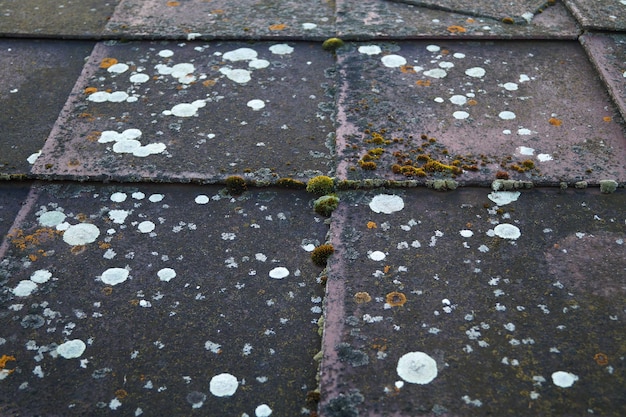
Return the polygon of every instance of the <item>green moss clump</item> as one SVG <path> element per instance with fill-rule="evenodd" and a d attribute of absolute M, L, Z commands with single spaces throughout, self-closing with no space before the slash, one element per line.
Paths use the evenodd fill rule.
<path fill-rule="evenodd" d="M 618 186 L 617 182 L 613 180 L 601 180 L 599 183 L 601 193 L 608 194 L 615 192 Z"/>
<path fill-rule="evenodd" d="M 293 189 L 303 189 L 307 186 L 304 182 L 290 178 L 280 178 L 276 183 L 276 185 L 281 187 Z"/>
<path fill-rule="evenodd" d="M 326 195 L 319 198 L 314 201 L 314 211 L 322 216 L 329 217 L 332 213 L 338 206 L 339 202 L 339 198 L 333 195 Z"/>
<path fill-rule="evenodd" d="M 306 190 L 314 194 L 321 195 L 331 194 L 334 190 L 334 183 L 333 179 L 327 176 L 316 176 L 307 182 Z"/>
<path fill-rule="evenodd" d="M 341 39 L 334 37 L 328 39 L 323 42 L 322 47 L 324 50 L 331 51 L 335 51 L 340 48 L 344 45 L 344 43 Z"/>
<path fill-rule="evenodd" d="M 322 244 L 314 249 L 311 254 L 311 258 L 314 264 L 321 267 L 325 267 L 327 263 L 328 258 L 334 253 L 334 249 L 333 245 L 329 244 Z"/>
<path fill-rule="evenodd" d="M 225 181 L 226 186 L 231 194 L 236 195 L 241 194 L 247 190 L 247 186 L 246 182 L 243 177 L 237 176 L 229 176 Z"/>

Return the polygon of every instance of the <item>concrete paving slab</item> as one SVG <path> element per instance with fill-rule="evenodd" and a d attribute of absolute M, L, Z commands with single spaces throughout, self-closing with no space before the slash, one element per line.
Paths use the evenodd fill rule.
<path fill-rule="evenodd" d="M 418 7 L 407 3 L 384 0 L 337 0 L 337 32 L 343 39 L 362 40 L 378 38 L 396 39 L 443 38 L 518 39 L 576 39 L 581 31 L 575 20 L 564 6 L 559 2 L 552 6 L 545 8 L 542 13 L 536 15 L 528 22 L 521 24 L 504 23 L 499 19 L 493 19 L 440 10 L 433 3 L 426 7 Z M 492 2 L 492 4 L 506 4 L 504 3 Z"/>
<path fill-rule="evenodd" d="M 578 42 L 491 42 L 415 41 L 392 43 L 352 43 L 338 52 L 338 66 L 342 84 L 339 90 L 337 149 L 339 160 L 337 174 L 340 178 L 357 181 L 366 179 L 411 180 L 423 183 L 435 178 L 452 178 L 461 183 L 487 185 L 497 178 L 531 181 L 545 185 L 583 181 L 596 184 L 603 179 L 626 180 L 626 145 L 622 119 Z"/>
<path fill-rule="evenodd" d="M 152 415 L 254 415 L 270 408 L 274 415 L 298 415 L 308 409 L 307 393 L 315 389 L 317 364 L 313 357 L 321 349 L 317 323 L 322 311 L 323 288 L 317 280 L 322 269 L 311 262 L 310 249 L 324 241 L 329 227 L 313 212 L 311 195 L 304 191 L 265 189 L 249 191 L 234 197 L 214 186 L 168 185 L 113 186 L 45 183 L 36 185 L 0 252 L 1 317 L 0 348 L 1 409 L 4 415 Z"/>
<path fill-rule="evenodd" d="M 590 57 L 596 68 L 600 76 L 608 87 L 608 91 L 620 110 L 622 117 L 626 117 L 626 94 L 624 90 L 626 71 L 626 36 L 617 34 L 585 33 L 580 39 L 581 43 Z"/>
<path fill-rule="evenodd" d="M 585 415 L 622 416 L 626 411 L 626 400 L 623 395 L 625 364 L 624 325 L 626 318 L 626 242 L 625 192 L 604 195 L 595 190 L 534 189 L 517 193 L 490 194 L 489 190 L 465 188 L 444 194 L 421 188 L 402 191 L 382 190 L 341 194 L 341 206 L 334 212 L 331 231 L 335 252 L 329 263 L 321 385 L 322 397 L 320 416 L 471 416 L 500 415 L 574 416 Z"/>
<path fill-rule="evenodd" d="M 16 0 L 1 0 L 0 5 L 0 35 L 6 36 L 91 38 L 100 37 L 107 21 L 111 16 L 119 0 L 109 0 L 105 1 L 97 0 L 63 0 L 59 1 L 35 0 L 24 1 Z"/>
<path fill-rule="evenodd" d="M 0 236 L 4 237 L 13 224 L 15 217 L 19 211 L 30 189 L 30 182 L 12 182 L 4 181 L 0 183 Z"/>
<path fill-rule="evenodd" d="M 608 0 L 599 2 L 591 0 L 564 0 L 564 2 L 585 29 L 592 30 L 613 30 L 622 31 L 626 30 L 626 11 L 624 7 L 626 4 L 620 0 Z"/>
<path fill-rule="evenodd" d="M 123 0 L 104 31 L 110 36 L 132 38 L 205 39 L 279 39 L 293 38 L 310 40 L 327 38 L 334 34 L 334 15 L 333 2 L 326 0 L 289 1 L 285 2 L 245 0 L 235 2 L 224 0 L 196 0 L 178 1 L 136 0 Z"/>
<path fill-rule="evenodd" d="M 73 178 L 111 178 L 129 180 L 147 178 L 158 181 L 215 181 L 234 174 L 245 176 L 250 181 L 272 182 L 281 177 L 308 178 L 333 171 L 334 132 L 334 57 L 317 43 L 236 43 L 178 43 L 166 42 L 134 43 L 109 43 L 97 45 L 33 170 L 38 175 Z"/>
<path fill-rule="evenodd" d="M 11 175 L 24 175 L 29 173 L 31 166 L 49 134 L 84 64 L 84 59 L 89 56 L 94 43 L 78 41 L 74 42 L 1 39 L 0 45 L 0 100 L 2 107 L 0 114 L 0 130 L 2 134 L 2 151 L 0 155 L 0 174 Z"/>

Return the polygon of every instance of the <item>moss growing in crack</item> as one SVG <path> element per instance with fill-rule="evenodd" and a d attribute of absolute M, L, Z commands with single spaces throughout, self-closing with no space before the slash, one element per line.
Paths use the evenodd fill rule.
<path fill-rule="evenodd" d="M 618 186 L 617 182 L 613 180 L 601 180 L 599 183 L 601 193 L 608 194 L 615 192 Z"/>
<path fill-rule="evenodd" d="M 278 180 L 277 179 L 276 185 L 282 187 L 292 189 L 302 189 L 306 188 L 306 184 L 304 182 L 290 178 L 282 178 Z"/>
<path fill-rule="evenodd" d="M 436 190 L 439 191 L 453 190 L 457 188 L 458 186 L 457 182 L 453 180 L 447 179 L 436 179 L 438 180 L 429 181 L 427 184 L 428 187 Z"/>
<path fill-rule="evenodd" d="M 329 244 L 322 244 L 314 249 L 311 253 L 311 258 L 314 264 L 318 266 L 325 267 L 327 263 L 329 257 L 334 253 L 334 249 L 333 245 Z"/>
<path fill-rule="evenodd" d="M 340 48 L 344 45 L 344 41 L 339 38 L 333 37 L 328 39 L 323 42 L 322 47 L 325 50 L 333 52 Z"/>
<path fill-rule="evenodd" d="M 314 211 L 322 216 L 329 217 L 332 213 L 338 206 L 339 202 L 339 198 L 333 195 L 326 195 L 319 198 L 314 201 Z"/>
<path fill-rule="evenodd" d="M 241 194 L 247 190 L 247 185 L 243 177 L 237 176 L 231 176 L 225 179 L 225 184 L 229 192 L 234 195 L 238 195 Z"/>
<path fill-rule="evenodd" d="M 316 176 L 307 182 L 306 190 L 314 194 L 321 195 L 331 194 L 334 190 L 334 183 L 333 179 L 327 176 Z"/>

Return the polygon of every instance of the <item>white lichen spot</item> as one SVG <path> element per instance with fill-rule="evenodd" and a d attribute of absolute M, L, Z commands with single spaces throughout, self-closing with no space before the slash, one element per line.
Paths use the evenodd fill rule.
<path fill-rule="evenodd" d="M 404 65 L 406 65 L 407 62 L 405 58 L 399 55 L 392 54 L 381 57 L 381 61 L 383 65 L 389 68 L 395 68 L 400 67 Z"/>
<path fill-rule="evenodd" d="M 512 82 L 508 82 L 502 85 L 501 86 L 508 91 L 514 91 L 518 90 L 518 84 Z"/>
<path fill-rule="evenodd" d="M 429 77 L 437 79 L 441 79 L 446 77 L 447 73 L 444 69 L 440 68 L 436 68 L 434 69 L 428 70 L 423 72 L 423 74 Z"/>
<path fill-rule="evenodd" d="M 130 211 L 126 210 L 120 210 L 116 209 L 114 210 L 110 210 L 108 214 L 110 220 L 111 220 L 116 224 L 123 224 L 130 213 Z"/>
<path fill-rule="evenodd" d="M 72 246 L 85 245 L 89 243 L 93 243 L 97 239 L 100 234 L 98 227 L 92 224 L 88 223 L 81 223 L 76 225 L 70 225 L 65 231 L 63 235 L 63 240 L 68 244 Z"/>
<path fill-rule="evenodd" d="M 192 117 L 196 115 L 199 108 L 203 107 L 207 103 L 203 100 L 198 100 L 192 103 L 181 103 L 174 106 L 172 108 L 167 115 L 169 114 L 173 115 L 177 117 Z"/>
<path fill-rule="evenodd" d="M 31 274 L 30 279 L 32 281 L 35 283 L 40 284 L 47 282 L 52 278 L 52 274 L 50 271 L 41 269 L 36 271 Z"/>
<path fill-rule="evenodd" d="M 251 108 L 252 110 L 257 111 L 263 109 L 265 106 L 265 102 L 262 100 L 258 99 L 254 99 L 247 102 L 247 106 Z"/>
<path fill-rule="evenodd" d="M 269 47 L 269 49 L 273 54 L 282 55 L 291 54 L 294 50 L 294 48 L 288 45 L 289 44 L 276 44 Z"/>
<path fill-rule="evenodd" d="M 60 224 L 64 222 L 66 218 L 65 214 L 59 211 L 48 211 L 41 214 L 38 220 L 40 225 L 44 227 L 55 227 Z"/>
<path fill-rule="evenodd" d="M 123 63 L 117 63 L 113 65 L 112 65 L 107 68 L 108 73 L 119 74 L 126 72 L 130 67 L 127 64 Z"/>
<path fill-rule="evenodd" d="M 510 111 L 503 111 L 499 113 L 499 118 L 503 120 L 512 120 L 516 118 L 516 114 Z"/>
<path fill-rule="evenodd" d="M 429 45 L 425 48 L 430 52 L 438 52 L 442 49 L 437 45 Z"/>
<path fill-rule="evenodd" d="M 159 50 L 158 54 L 160 57 L 167 58 L 172 57 L 174 54 L 173 50 L 165 49 L 160 51 Z"/>
<path fill-rule="evenodd" d="M 557 371 L 551 375 L 553 383 L 557 386 L 563 388 L 568 388 L 572 386 L 579 378 L 578 376 L 572 373 L 563 371 Z"/>
<path fill-rule="evenodd" d="M 484 69 L 480 67 L 474 67 L 466 70 L 465 73 L 467 75 L 474 78 L 482 78 L 485 74 L 486 73 L 485 69 Z"/>
<path fill-rule="evenodd" d="M 262 404 L 255 408 L 255 416 L 258 417 L 269 417 L 272 413 L 272 409 L 266 404 Z"/>
<path fill-rule="evenodd" d="M 176 273 L 174 269 L 170 268 L 163 268 L 157 272 L 157 275 L 161 281 L 168 282 L 172 280 L 172 279 L 176 277 Z"/>
<path fill-rule="evenodd" d="M 18 297 L 26 297 L 31 295 L 33 291 L 37 288 L 37 284 L 30 280 L 21 280 L 15 288 L 12 289 L 12 293 Z"/>
<path fill-rule="evenodd" d="M 311 30 L 316 28 L 317 26 L 317 25 L 313 23 L 305 22 L 306 23 L 302 23 L 302 28 L 305 30 Z"/>
<path fill-rule="evenodd" d="M 129 77 L 129 81 L 136 84 L 139 84 L 147 82 L 150 78 L 149 75 L 141 73 L 136 73 L 138 74 L 134 74 Z"/>
<path fill-rule="evenodd" d="M 520 229 L 516 226 L 511 224 L 503 223 L 496 226 L 493 230 L 496 236 L 505 239 L 514 240 L 518 239 L 521 235 Z"/>
<path fill-rule="evenodd" d="M 518 153 L 522 155 L 530 156 L 534 154 L 535 150 L 535 149 L 529 147 L 521 146 L 517 148 L 516 149 L 516 153 Z"/>
<path fill-rule="evenodd" d="M 224 373 L 213 376 L 210 382 L 209 387 L 211 394 L 218 397 L 228 397 L 233 395 L 236 391 L 238 387 L 239 383 L 236 377 L 228 373 Z"/>
<path fill-rule="evenodd" d="M 256 59 L 258 54 L 254 49 L 248 48 L 240 48 L 235 50 L 224 53 L 222 57 L 226 60 L 233 62 L 239 61 L 250 60 Z"/>
<path fill-rule="evenodd" d="M 469 118 L 470 114 L 464 111 L 456 111 L 453 113 L 453 117 L 458 120 L 463 120 Z"/>
<path fill-rule="evenodd" d="M 148 233 L 152 232 L 155 228 L 155 224 L 151 221 L 144 221 L 140 223 L 139 223 L 137 227 L 138 230 L 142 233 Z"/>
<path fill-rule="evenodd" d="M 222 67 L 219 71 L 229 79 L 237 83 L 241 84 L 245 84 L 251 80 L 251 75 L 250 71 L 243 69 L 233 69 L 226 67 Z"/>
<path fill-rule="evenodd" d="M 538 153 L 537 158 L 540 162 L 543 162 L 552 161 L 553 159 L 552 155 L 548 154 L 539 154 Z"/>
<path fill-rule="evenodd" d="M 458 105 L 463 105 L 467 103 L 467 97 L 463 95 L 454 95 L 449 99 L 451 103 Z"/>
<path fill-rule="evenodd" d="M 109 268 L 102 273 L 101 277 L 101 281 L 105 284 L 113 286 L 121 283 L 127 280 L 129 273 L 128 269 L 122 268 Z"/>
<path fill-rule="evenodd" d="M 248 65 L 250 68 L 257 69 L 261 69 L 269 67 L 270 63 L 269 61 L 261 59 L 256 59 L 249 61 Z"/>
<path fill-rule="evenodd" d="M 196 204 L 198 204 L 202 205 L 207 204 L 210 200 L 208 196 L 204 195 L 198 195 L 194 200 Z"/>
<path fill-rule="evenodd" d="M 86 348 L 86 344 L 82 340 L 78 339 L 74 339 L 66 342 L 58 346 L 56 349 L 57 354 L 62 357 L 68 359 L 77 358 L 81 356 L 84 352 Z"/>
<path fill-rule="evenodd" d="M 404 207 L 404 203 L 403 199 L 399 196 L 395 195 L 383 194 L 379 194 L 374 197 L 369 204 L 370 209 L 376 213 L 380 213 L 389 214 L 402 210 Z"/>
<path fill-rule="evenodd" d="M 273 269 L 269 272 L 269 274 L 270 278 L 277 279 L 282 279 L 286 278 L 290 274 L 288 269 L 284 267 L 277 267 Z"/>
<path fill-rule="evenodd" d="M 222 349 L 220 344 L 212 342 L 213 341 L 206 341 L 205 344 L 205 349 L 210 351 L 213 353 L 217 354 L 221 353 Z"/>
<path fill-rule="evenodd" d="M 437 368 L 437 364 L 435 360 L 427 354 L 423 352 L 416 351 L 407 353 L 400 358 L 397 365 L 397 373 L 406 382 L 417 384 L 427 384 L 436 378 L 438 372 Z"/>
<path fill-rule="evenodd" d="M 362 54 L 371 55 L 377 55 L 381 53 L 382 53 L 382 51 L 380 47 L 376 45 L 363 45 L 358 48 L 358 52 Z"/>
<path fill-rule="evenodd" d="M 375 251 L 371 253 L 370 252 L 369 257 L 370 259 L 376 261 L 381 261 L 385 259 L 386 258 L 386 254 L 384 252 L 380 251 Z"/>
<path fill-rule="evenodd" d="M 32 165 L 33 164 L 34 164 L 43 151 L 40 150 L 32 154 L 27 158 L 27 162 Z"/>
<path fill-rule="evenodd" d="M 499 206 L 507 205 L 513 202 L 517 201 L 521 194 L 520 192 L 516 191 L 494 191 L 488 195 L 488 198 Z"/>
<path fill-rule="evenodd" d="M 473 236 L 473 231 L 469 230 L 460 230 L 460 232 L 459 232 L 462 237 L 468 238 Z"/>

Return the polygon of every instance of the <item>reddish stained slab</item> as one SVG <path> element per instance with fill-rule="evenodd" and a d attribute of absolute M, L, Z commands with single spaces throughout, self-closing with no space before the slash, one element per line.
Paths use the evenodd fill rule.
<path fill-rule="evenodd" d="M 36 156 L 43 146 L 84 64 L 84 58 L 88 56 L 93 47 L 93 43 L 81 41 L 73 42 L 2 39 L 0 43 L 0 100 L 2 107 L 0 114 L 1 147 L 0 156 L 0 173 L 10 175 L 27 175 Z"/>
<path fill-rule="evenodd" d="M 596 30 L 611 30 L 622 31 L 626 30 L 626 4 L 619 0 L 593 1 L 595 0 L 564 0 L 564 2 L 576 18 L 585 29 Z"/>
<path fill-rule="evenodd" d="M 331 36 L 334 32 L 334 11 L 330 2 L 322 0 L 312 0 L 281 2 L 270 2 L 250 0 L 237 1 L 215 0 L 209 2 L 201 0 L 175 1 L 142 0 L 122 0 L 108 24 L 104 32 L 111 36 L 122 36 L 132 38 L 205 39 L 252 39 L 277 38 L 320 39 Z"/>
<path fill-rule="evenodd" d="M 572 416 L 590 413 L 620 417 L 626 410 L 620 381 L 624 371 L 623 326 L 625 314 L 624 269 L 626 265 L 626 219 L 622 209 L 626 196 L 623 191 L 604 196 L 596 190 L 571 190 L 538 189 L 521 192 L 516 201 L 498 206 L 488 197 L 490 190 L 466 188 L 447 193 L 418 189 L 341 193 L 342 203 L 333 216 L 331 231 L 336 251 L 329 266 L 321 382 L 322 400 L 319 416 L 334 417 L 347 415 L 384 416 L 473 416 L 521 414 L 530 409 L 534 415 Z M 414 351 L 427 353 L 436 363 L 437 376 L 423 385 L 404 381 L 397 371 L 399 357 Z M 376 195 L 395 195 L 403 200 L 404 208 L 389 214 L 374 212 L 369 206 Z M 572 373 L 579 379 L 569 388 L 557 387 L 551 375 L 559 371 Z M 510 223 L 521 230 L 516 240 L 502 238 L 494 234 L 496 227 Z"/>
<path fill-rule="evenodd" d="M 0 34 L 6 36 L 47 37 L 67 37 L 88 39 L 101 36 L 105 25 L 112 14 L 119 0 L 85 0 L 75 1 L 69 0 L 65 1 L 31 0 L 27 1 L 15 0 L 1 0 L 0 5 Z"/>
<path fill-rule="evenodd" d="M 587 33 L 580 37 L 580 41 L 590 57 L 603 81 L 607 84 L 609 93 L 618 106 L 623 117 L 626 117 L 626 94 L 624 90 L 626 69 L 626 36 L 618 34 Z"/>
<path fill-rule="evenodd" d="M 0 292 L 3 322 L 0 340 L 1 354 L 16 358 L 2 364 L 2 388 L 0 407 L 5 415 L 122 415 L 252 415 L 260 404 L 267 404 L 276 415 L 294 416 L 316 405 L 307 401 L 307 392 L 316 389 L 316 354 L 321 346 L 317 322 L 322 313 L 323 288 L 316 279 L 322 268 L 315 266 L 303 246 L 323 242 L 328 227 L 311 209 L 312 196 L 304 191 L 260 189 L 233 196 L 216 186 L 169 185 L 105 186 L 100 184 L 36 183 L 0 253 Z M 223 372 L 235 376 L 239 385 L 233 396 L 219 397 L 210 392 L 210 379 Z M 87 225 L 100 234 L 80 245 L 72 246 L 66 238 L 77 225 Z M 56 347 L 75 338 L 86 344 L 80 357 L 67 359 L 59 355 Z M 22 280 L 36 286 L 30 295 L 17 289 Z M 275 280 L 272 269 L 287 268 L 288 276 Z M 118 280 L 108 280 L 122 270 Z"/>
<path fill-rule="evenodd" d="M 109 43 L 97 45 L 61 116 L 33 170 L 34 174 L 57 177 L 140 179 L 179 181 L 215 181 L 237 173 L 251 180 L 271 182 L 281 177 L 299 177 L 303 179 L 331 171 L 334 129 L 331 119 L 334 108 L 333 83 L 334 57 L 315 43 L 175 43 L 151 42 L 147 43 Z M 123 144 L 111 136 L 133 132 Z M 127 150 L 140 145 L 143 149 L 132 154 Z M 100 102 L 98 96 L 115 100 Z M 116 67 L 104 68 L 115 62 Z"/>
<path fill-rule="evenodd" d="M 432 178 L 454 177 L 458 182 L 487 184 L 498 177 L 532 181 L 536 184 L 570 183 L 583 180 L 594 183 L 607 178 L 623 182 L 626 178 L 626 145 L 622 120 L 579 44 L 575 42 L 494 42 L 417 41 L 392 44 L 375 42 L 349 45 L 337 55 L 342 84 L 339 92 L 337 151 L 339 156 L 338 175 L 349 180 L 380 178 L 399 180 L 410 179 L 422 182 Z"/>
<path fill-rule="evenodd" d="M 436 38 L 524 39 L 576 39 L 580 33 L 580 29 L 575 20 L 560 2 L 544 9 L 542 13 L 535 15 L 528 24 L 507 24 L 498 19 L 468 15 L 426 7 L 420 7 L 400 2 L 380 0 L 337 0 L 337 34 L 346 39 L 356 39 L 361 40 L 371 38 L 403 39 Z M 492 2 L 492 4 L 504 5 L 508 2 Z"/>

